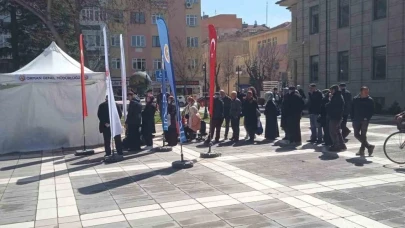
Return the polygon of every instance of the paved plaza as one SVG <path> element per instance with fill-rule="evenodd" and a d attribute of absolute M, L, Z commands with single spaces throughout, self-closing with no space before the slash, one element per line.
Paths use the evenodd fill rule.
<path fill-rule="evenodd" d="M 221 142 L 213 147 L 213 151 L 222 153 L 222 157 L 211 159 L 200 159 L 198 154 L 209 150 L 199 142 L 183 145 L 184 157 L 195 162 L 194 167 L 186 170 L 173 170 L 170 163 L 180 158 L 180 146 L 174 147 L 172 152 L 154 152 L 126 153 L 124 161 L 113 164 L 103 164 L 103 148 L 98 148 L 96 155 L 85 157 L 74 157 L 73 151 L 59 150 L 7 155 L 0 156 L 0 228 L 58 227 L 63 228 L 90 227 L 151 227 L 162 228 L 183 227 L 204 228 L 247 227 L 251 228 L 280 227 L 312 228 L 317 227 L 369 227 L 374 228 L 405 227 L 405 170 L 393 165 L 383 154 L 382 147 L 385 138 L 397 129 L 385 118 L 375 118 L 369 129 L 369 141 L 377 146 L 373 157 L 359 158 L 355 156 L 360 144 L 350 134 L 348 144 L 348 151 L 339 153 L 327 153 L 324 148 L 305 143 L 297 149 L 280 148 L 263 140 L 262 136 L 257 137 L 254 145 L 242 143 L 233 144 L 228 141 Z M 301 125 L 303 141 L 308 140 L 310 135 L 308 118 L 303 118 Z M 163 143 L 159 135 L 155 140 L 156 147 Z M 241 126 L 241 138 L 246 134 Z"/>

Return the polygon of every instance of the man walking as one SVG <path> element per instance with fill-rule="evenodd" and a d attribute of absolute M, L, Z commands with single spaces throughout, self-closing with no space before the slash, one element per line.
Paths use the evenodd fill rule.
<path fill-rule="evenodd" d="M 320 123 L 318 121 L 318 116 L 320 115 L 321 111 L 321 107 L 323 96 L 321 91 L 320 91 L 316 88 L 316 84 L 310 84 L 309 89 L 309 100 L 308 109 L 310 121 L 311 134 L 311 138 L 308 142 L 314 143 L 321 144 L 323 140 L 321 139 L 323 138 L 322 131 L 322 127 Z"/>
<path fill-rule="evenodd" d="M 110 123 L 109 114 L 108 97 L 106 97 L 106 101 L 100 104 L 98 108 L 98 112 L 97 113 L 99 121 L 99 132 L 103 134 L 105 153 L 105 157 L 110 156 L 111 156 L 111 134 Z M 114 135 L 114 140 L 118 156 L 115 157 L 117 158 L 122 158 L 123 154 L 121 135 L 116 135 L 115 137 Z M 117 110 L 120 118 L 122 117 L 122 113 L 121 109 L 120 109 L 117 104 Z"/>
<path fill-rule="evenodd" d="M 227 140 L 229 131 L 230 123 L 231 119 L 230 116 L 231 102 L 231 98 L 225 94 L 224 90 L 221 90 L 220 93 L 220 95 L 224 105 L 223 107 L 224 111 L 225 131 L 224 140 Z"/>
<path fill-rule="evenodd" d="M 342 135 L 343 139 L 347 139 L 346 138 L 350 133 L 351 131 L 347 128 L 347 124 L 348 116 L 351 112 L 352 102 L 352 96 L 350 92 L 346 89 L 346 85 L 345 83 L 341 83 L 339 86 L 345 103 L 341 126 L 342 131 Z"/>
<path fill-rule="evenodd" d="M 128 131 L 128 135 L 129 147 L 130 150 L 137 151 L 141 150 L 140 134 L 140 130 L 142 117 L 142 106 L 137 98 L 133 92 L 129 92 L 128 95 L 128 100 L 130 100 L 130 105 L 129 103 L 127 118 L 126 123 L 126 127 Z"/>
<path fill-rule="evenodd" d="M 326 106 L 327 114 L 329 118 L 329 128 L 331 139 L 333 144 L 330 148 L 330 151 L 336 152 L 347 149 L 344 142 L 341 131 L 341 126 L 345 103 L 342 94 L 337 85 L 333 85 L 330 89 L 330 102 Z"/>
<path fill-rule="evenodd" d="M 224 106 L 223 102 L 220 98 L 218 93 L 215 93 L 214 104 L 214 112 L 212 118 L 211 116 L 210 131 L 210 135 L 209 140 L 213 139 L 214 131 L 216 131 L 215 134 L 215 143 L 217 143 L 219 142 L 220 134 L 221 129 L 224 118 Z"/>
<path fill-rule="evenodd" d="M 233 133 L 233 135 L 231 139 L 230 140 L 237 142 L 239 141 L 240 125 L 240 116 L 242 109 L 242 105 L 241 101 L 237 98 L 237 92 L 235 91 L 234 90 L 231 94 L 230 113 L 231 125 Z"/>
<path fill-rule="evenodd" d="M 373 99 L 369 95 L 369 88 L 364 86 L 360 88 L 360 94 L 353 99 L 351 114 L 352 122 L 354 131 L 354 135 L 357 140 L 361 142 L 361 146 L 359 152 L 356 154 L 363 157 L 365 152 L 365 148 L 367 148 L 369 156 L 372 156 L 375 146 L 368 143 L 367 138 L 367 133 L 369 122 L 372 117 L 374 113 L 374 103 Z"/>

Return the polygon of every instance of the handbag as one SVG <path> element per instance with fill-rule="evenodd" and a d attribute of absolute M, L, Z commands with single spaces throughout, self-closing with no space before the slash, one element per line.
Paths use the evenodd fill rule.
<path fill-rule="evenodd" d="M 260 118 L 258 118 L 257 123 L 257 128 L 256 133 L 257 135 L 261 135 L 263 133 L 263 129 L 262 124 L 260 120 Z"/>

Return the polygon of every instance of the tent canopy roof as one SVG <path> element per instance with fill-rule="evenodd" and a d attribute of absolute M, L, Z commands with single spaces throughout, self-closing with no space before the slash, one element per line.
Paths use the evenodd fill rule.
<path fill-rule="evenodd" d="M 65 74 L 63 75 L 70 74 L 80 74 L 80 63 L 75 60 L 58 47 L 55 42 L 52 42 L 49 47 L 45 49 L 42 53 L 29 63 L 25 66 L 18 70 L 12 73 L 8 74 L 19 75 L 32 75 L 37 74 L 46 75 Z M 94 72 L 85 67 L 85 73 L 92 73 Z"/>

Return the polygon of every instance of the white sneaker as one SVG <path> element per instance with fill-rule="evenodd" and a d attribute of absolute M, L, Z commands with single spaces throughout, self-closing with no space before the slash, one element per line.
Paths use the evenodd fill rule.
<path fill-rule="evenodd" d="M 246 135 L 245 138 L 245 140 L 248 140 L 249 139 L 249 135 Z"/>

